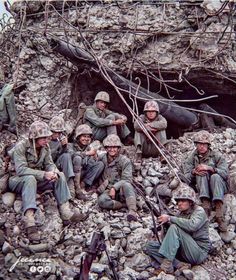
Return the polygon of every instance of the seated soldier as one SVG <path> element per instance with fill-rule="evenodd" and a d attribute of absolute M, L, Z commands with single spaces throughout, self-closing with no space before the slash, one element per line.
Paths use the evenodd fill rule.
<path fill-rule="evenodd" d="M 163 146 L 166 142 L 166 135 L 167 121 L 163 116 L 159 114 L 159 107 L 156 101 L 147 101 L 144 107 L 144 114 L 140 115 L 139 120 L 145 127 L 147 131 L 151 132 L 152 137 L 155 143 L 158 145 L 162 144 Z M 134 140 L 136 148 L 137 155 L 137 159 L 141 159 L 142 156 L 147 157 L 157 157 L 160 155 L 159 151 L 155 145 L 151 141 L 147 136 L 143 129 L 140 125 L 137 119 L 134 124 L 135 136 Z"/>
<path fill-rule="evenodd" d="M 78 222 L 84 219 L 85 216 L 71 210 L 68 202 L 71 197 L 64 174 L 59 172 L 52 160 L 50 150 L 48 144 L 51 134 L 52 134 L 47 124 L 41 121 L 35 121 L 30 125 L 28 139 L 25 139 L 17 143 L 15 147 L 10 151 L 16 174 L 9 178 L 9 189 L 14 192 L 20 193 L 22 196 L 23 212 L 25 226 L 27 230 L 28 238 L 33 241 L 37 241 L 40 240 L 40 235 L 36 227 L 34 215 L 37 208 L 36 201 L 36 196 L 37 192 L 42 192 L 48 189 L 53 189 L 55 197 L 59 206 L 59 210 L 64 224 L 68 224 L 74 222 Z"/>
<path fill-rule="evenodd" d="M 193 265 L 200 264 L 206 260 L 210 248 L 209 233 L 209 225 L 207 216 L 203 208 L 197 205 L 196 204 L 196 196 L 194 190 L 182 182 L 181 188 L 174 194 L 174 198 L 177 202 L 178 208 L 181 213 L 177 216 L 171 216 L 164 214 L 161 215 L 158 220 L 161 223 L 169 223 L 170 225 L 164 238 L 161 244 L 156 241 L 151 241 L 147 243 L 144 252 L 149 255 L 161 264 L 161 269 L 166 273 L 173 274 L 174 270 L 174 267 L 180 270 L 189 268 Z"/>
<path fill-rule="evenodd" d="M 49 146 L 51 151 L 51 155 L 54 162 L 60 171 L 62 171 L 65 175 L 72 198 L 74 198 L 74 179 L 75 173 L 74 175 L 72 160 L 71 155 L 68 151 L 68 139 L 65 133 L 65 123 L 62 117 L 58 116 L 54 116 L 49 123 L 49 127 L 52 133 L 51 140 L 49 143 Z"/>
<path fill-rule="evenodd" d="M 212 135 L 208 132 L 203 130 L 195 134 L 194 141 L 195 145 L 196 143 L 196 148 L 186 160 L 183 164 L 184 174 L 191 184 L 196 184 L 197 191 L 199 192 L 199 196 L 202 202 L 202 206 L 205 210 L 208 216 L 210 215 L 211 205 L 211 200 L 214 203 L 216 212 L 216 220 L 219 225 L 219 230 L 223 232 L 227 230 L 227 225 L 224 218 L 223 207 L 223 201 L 224 195 L 227 191 L 228 166 L 224 156 L 220 153 L 212 150 L 210 147 L 212 139 Z"/>
<path fill-rule="evenodd" d="M 84 124 L 80 125 L 76 128 L 75 135 L 75 143 L 69 144 L 68 150 L 72 156 L 73 167 L 75 175 L 74 181 L 75 185 L 75 189 L 76 197 L 80 197 L 83 195 L 82 188 L 84 188 L 87 190 L 91 190 L 92 187 L 96 180 L 98 180 L 104 168 L 104 165 L 102 161 L 97 160 L 97 153 L 96 149 L 92 148 L 89 146 L 91 142 L 92 132 L 91 128 L 88 125 Z"/>
<path fill-rule="evenodd" d="M 102 160 L 105 166 L 103 175 L 103 179 L 107 181 L 106 188 L 103 192 L 98 199 L 98 204 L 101 208 L 108 209 L 114 209 L 112 210 L 120 209 L 126 205 L 129 211 L 128 210 L 127 221 L 137 221 L 136 212 L 136 196 L 132 184 L 132 164 L 129 158 L 124 155 L 120 155 L 121 142 L 118 136 L 114 134 L 110 134 L 104 139 L 103 144 L 108 154 L 103 155 Z M 124 200 L 125 204 L 121 202 Z"/>
<path fill-rule="evenodd" d="M 101 141 L 108 135 L 113 134 L 119 134 L 122 140 L 124 139 L 125 143 L 129 145 L 133 144 L 133 140 L 130 135 L 130 131 L 126 125 L 127 117 L 118 113 L 108 110 L 108 106 L 110 102 L 110 97 L 108 93 L 104 91 L 100 91 L 102 92 L 98 92 L 95 98 L 95 102 L 93 106 L 89 106 L 86 110 L 84 114 L 84 119 L 85 123 L 89 125 L 92 129 L 93 135 L 93 139 Z"/>

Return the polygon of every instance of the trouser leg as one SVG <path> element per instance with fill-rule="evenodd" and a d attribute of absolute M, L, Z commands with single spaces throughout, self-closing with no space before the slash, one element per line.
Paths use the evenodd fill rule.
<path fill-rule="evenodd" d="M 107 129 L 107 135 L 114 134 L 118 135 L 117 134 L 117 129 L 115 125 L 110 125 L 112 126 L 108 126 Z M 113 120 L 115 120 L 115 116 L 111 114 L 107 116 L 106 119 Z"/>
<path fill-rule="evenodd" d="M 199 191 L 199 196 L 200 200 L 202 198 L 206 198 L 210 199 L 209 182 L 209 175 L 202 176 L 198 176 L 197 174 L 196 179 L 197 190 Z"/>
<path fill-rule="evenodd" d="M 82 157 L 77 155 L 75 156 L 74 156 L 72 161 L 73 165 L 73 169 L 74 173 L 77 173 L 81 171 L 82 167 Z"/>
<path fill-rule="evenodd" d="M 58 176 L 58 178 L 54 183 L 54 194 L 58 204 L 60 205 L 68 201 L 71 197 L 69 189 L 67 184 L 66 179 L 63 173 L 61 171 Z"/>
<path fill-rule="evenodd" d="M 9 182 L 9 189 L 14 192 L 19 193 L 20 193 L 22 197 L 22 201 L 23 213 L 24 213 L 29 209 L 37 209 L 36 201 L 37 187 L 37 182 L 34 176 L 28 175 L 30 176 L 20 176 L 22 177 L 16 176 L 10 177 Z"/>
<path fill-rule="evenodd" d="M 123 139 L 124 139 L 131 133 L 128 127 L 126 126 L 128 125 L 122 125 L 120 131 L 120 138 Z"/>
<path fill-rule="evenodd" d="M 73 169 L 73 165 L 72 161 L 71 154 L 67 153 L 63 153 L 58 159 L 56 163 L 57 167 L 63 172 L 67 180 L 67 181 L 75 176 Z"/>
<path fill-rule="evenodd" d="M 223 179 L 219 174 L 212 174 L 210 178 L 210 187 L 213 199 L 211 200 L 214 200 L 212 201 L 219 200 L 223 202 L 224 194 L 225 194 L 227 190 L 226 183 Z"/>
<path fill-rule="evenodd" d="M 205 260 L 207 256 L 207 253 L 202 250 L 198 245 L 194 239 L 187 233 L 174 224 L 172 224 L 169 228 L 165 237 L 160 247 L 159 252 L 160 254 L 169 260 L 173 261 L 178 253 L 187 262 L 194 265 L 195 264 L 199 264 Z"/>
<path fill-rule="evenodd" d="M 113 209 L 113 205 L 114 205 L 113 201 L 110 196 L 109 197 L 108 191 L 106 191 L 98 197 L 98 204 L 101 208 L 106 209 Z"/>
<path fill-rule="evenodd" d="M 102 172 L 104 168 L 104 166 L 103 162 L 99 161 L 91 160 L 89 160 L 87 164 L 83 167 L 82 172 L 82 177 L 85 184 L 90 187 L 91 186 L 92 186 L 96 179 L 98 179 Z"/>

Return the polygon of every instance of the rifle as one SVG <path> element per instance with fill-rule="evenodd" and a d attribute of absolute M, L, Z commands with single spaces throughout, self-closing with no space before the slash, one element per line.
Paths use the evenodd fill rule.
<path fill-rule="evenodd" d="M 161 244 L 160 237 L 159 239 L 158 231 L 157 229 L 162 226 L 162 223 L 156 224 L 155 218 L 154 216 L 158 217 L 157 218 L 161 215 L 161 211 L 155 207 L 151 201 L 147 199 L 143 189 L 143 187 L 140 183 L 133 180 L 133 183 L 132 183 L 135 189 L 137 194 L 140 195 L 145 202 L 150 211 L 152 217 L 154 233 L 156 237 L 160 244 Z"/>
<path fill-rule="evenodd" d="M 115 267 L 114 263 L 111 259 L 107 251 L 103 233 L 93 232 L 91 243 L 86 251 L 86 255 L 85 258 L 82 258 L 80 268 L 80 273 L 74 277 L 74 280 L 89 280 L 89 272 L 91 268 L 92 264 L 92 262 L 96 259 L 97 255 L 101 253 L 103 251 L 105 251 L 108 258 L 109 263 L 109 267 L 110 267 L 113 273 L 114 280 L 119 280 L 119 278 L 116 271 L 115 272 Z"/>

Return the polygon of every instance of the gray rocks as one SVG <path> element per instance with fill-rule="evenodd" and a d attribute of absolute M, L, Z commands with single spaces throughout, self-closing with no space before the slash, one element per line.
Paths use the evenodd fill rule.
<path fill-rule="evenodd" d="M 7 192 L 3 194 L 2 197 L 2 201 L 6 206 L 11 207 L 13 206 L 15 199 L 16 195 L 15 193 Z"/>

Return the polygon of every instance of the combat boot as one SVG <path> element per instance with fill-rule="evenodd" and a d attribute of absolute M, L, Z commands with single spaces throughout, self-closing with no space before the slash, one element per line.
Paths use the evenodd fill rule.
<path fill-rule="evenodd" d="M 201 202 L 202 200 L 202 206 L 205 211 L 205 212 L 208 218 L 210 216 L 211 208 L 211 204 L 208 198 L 202 198 Z"/>
<path fill-rule="evenodd" d="M 69 203 L 68 201 L 59 206 L 59 210 L 60 212 L 61 218 L 63 221 L 63 225 L 65 226 L 73 223 L 77 223 L 83 221 L 87 218 L 88 215 L 80 213 L 81 212 L 77 209 L 76 208 L 73 212 L 70 208 Z"/>
<path fill-rule="evenodd" d="M 218 200 L 216 201 L 215 202 L 216 218 L 216 222 L 217 222 L 219 226 L 219 230 L 222 232 L 226 232 L 227 230 L 227 224 L 224 218 L 223 203 L 223 202 Z"/>
<path fill-rule="evenodd" d="M 68 187 L 73 201 L 74 198 L 75 200 L 75 186 L 74 181 L 71 177 L 68 182 Z"/>
<path fill-rule="evenodd" d="M 125 207 L 127 206 L 123 203 L 119 201 L 113 201 L 113 205 L 112 209 L 114 210 L 118 210 L 124 207 Z"/>
<path fill-rule="evenodd" d="M 91 198 L 85 195 L 82 190 L 81 187 L 81 181 L 80 183 L 81 176 L 81 172 L 76 172 L 78 173 L 75 173 L 74 181 L 75 189 L 75 197 L 79 200 L 81 200 L 85 202 L 91 200 Z"/>
<path fill-rule="evenodd" d="M 128 197 L 127 199 L 126 197 L 126 202 L 128 209 L 129 210 L 127 215 L 127 219 L 129 222 L 133 221 L 137 221 L 137 217 L 136 212 L 137 209 L 136 204 L 136 198 L 134 197 Z"/>
<path fill-rule="evenodd" d="M 28 209 L 25 214 L 24 218 L 24 222 L 27 234 L 28 239 L 32 242 L 39 242 L 41 238 L 41 236 L 36 226 L 35 221 L 34 214 L 34 210 L 32 209 Z"/>
<path fill-rule="evenodd" d="M 164 259 L 162 262 L 160 267 L 162 271 L 163 271 L 167 274 L 173 274 L 174 272 L 174 268 L 172 263 L 173 262 L 165 258 Z"/>

